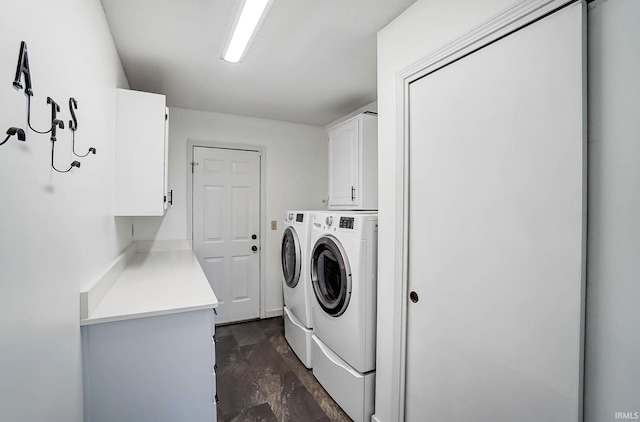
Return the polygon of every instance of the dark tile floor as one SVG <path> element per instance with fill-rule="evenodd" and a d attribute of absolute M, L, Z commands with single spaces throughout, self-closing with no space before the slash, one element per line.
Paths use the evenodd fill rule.
<path fill-rule="evenodd" d="M 216 337 L 218 341 L 216 349 L 217 366 L 218 422 L 258 421 L 301 422 L 351 421 L 314 378 L 311 370 L 306 369 L 284 339 L 283 318 L 274 318 L 231 325 L 216 327 Z"/>

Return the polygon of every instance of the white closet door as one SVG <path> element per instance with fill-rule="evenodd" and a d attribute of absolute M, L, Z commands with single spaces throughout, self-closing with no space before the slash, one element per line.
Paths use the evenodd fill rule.
<path fill-rule="evenodd" d="M 583 309 L 585 169 L 583 34 L 583 4 L 573 4 L 410 84 L 409 197 L 409 247 L 408 290 L 418 294 L 418 302 L 407 301 L 406 421 L 448 422 L 569 422 L 581 419 L 582 313 Z"/>

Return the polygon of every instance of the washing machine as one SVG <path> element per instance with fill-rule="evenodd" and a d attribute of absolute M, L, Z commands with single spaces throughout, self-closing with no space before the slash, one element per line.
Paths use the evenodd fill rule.
<path fill-rule="evenodd" d="M 306 367 L 311 369 L 311 338 L 313 331 L 311 308 L 311 287 L 309 279 L 310 274 L 309 267 L 309 252 L 310 230 L 312 223 L 313 213 L 309 211 L 286 211 L 285 214 L 283 235 L 281 245 L 281 263 L 284 299 L 284 319 L 285 337 L 291 348 Z"/>
<path fill-rule="evenodd" d="M 333 398 L 354 421 L 369 421 L 374 410 L 375 378 L 377 269 L 377 252 L 378 218 L 377 213 L 328 211 L 315 213 L 310 238 L 310 279 L 313 289 L 312 312 L 314 331 L 312 338 L 312 358 L 313 374 Z"/>

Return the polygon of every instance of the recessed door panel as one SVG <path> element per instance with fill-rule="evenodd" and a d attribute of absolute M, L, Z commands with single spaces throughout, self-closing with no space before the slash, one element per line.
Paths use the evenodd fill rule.
<path fill-rule="evenodd" d="M 234 186 L 231 192 L 232 214 L 232 238 L 234 241 L 241 240 L 249 240 L 250 234 L 250 212 L 249 205 L 251 192 L 251 188 L 246 186 Z"/>
<path fill-rule="evenodd" d="M 234 302 L 241 300 L 245 300 L 249 299 L 250 288 L 249 283 L 249 277 L 250 273 L 249 268 L 249 257 L 245 256 L 234 256 L 232 261 L 232 265 L 233 291 L 232 298 Z"/>
<path fill-rule="evenodd" d="M 205 208 L 203 213 L 204 221 L 204 237 L 207 242 L 222 241 L 223 237 L 223 232 L 221 224 L 223 211 L 221 206 L 224 202 L 223 198 L 224 192 L 222 186 L 204 186 L 204 206 Z"/>

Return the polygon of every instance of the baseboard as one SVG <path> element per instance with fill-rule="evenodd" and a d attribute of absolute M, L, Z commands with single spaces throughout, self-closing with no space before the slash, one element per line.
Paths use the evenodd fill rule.
<path fill-rule="evenodd" d="M 283 315 L 283 308 L 276 308 L 278 309 L 271 310 L 267 310 L 265 313 L 264 319 L 265 318 L 269 318 L 281 316 Z"/>

